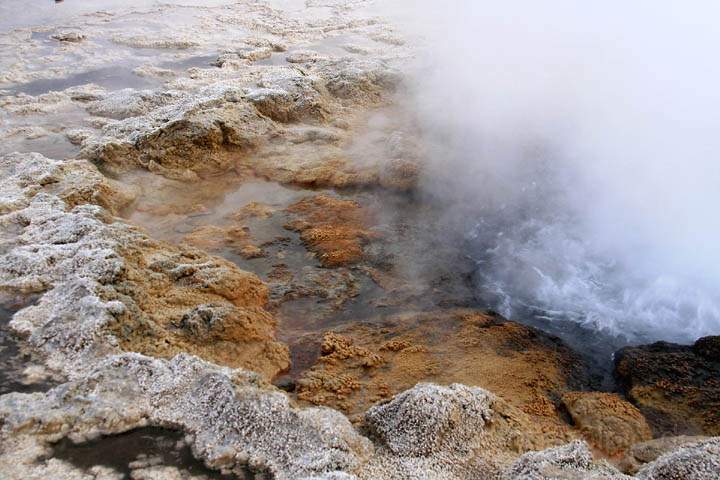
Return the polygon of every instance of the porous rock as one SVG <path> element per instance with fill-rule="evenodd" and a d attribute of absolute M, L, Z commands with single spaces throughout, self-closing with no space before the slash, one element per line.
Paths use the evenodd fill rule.
<path fill-rule="evenodd" d="M 520 457 L 502 473 L 501 480 L 546 480 L 553 479 L 576 480 L 628 480 L 632 478 L 623 474 L 606 462 L 595 462 L 586 442 L 580 441 L 575 441 L 566 445 L 537 452 L 529 452 Z"/>
<path fill-rule="evenodd" d="M 340 186 L 375 184 L 408 186 L 418 174 L 408 162 L 386 168 L 379 162 L 359 169 L 348 159 L 338 144 L 340 140 L 348 141 L 348 132 L 328 127 L 323 130 L 331 133 L 320 138 L 313 136 L 298 140 L 292 129 L 284 129 L 287 124 L 319 125 L 329 124 L 341 117 L 345 120 L 382 103 L 399 82 L 399 74 L 382 62 L 349 60 L 340 62 L 318 60 L 307 72 L 288 67 L 247 68 L 229 78 L 211 70 L 201 70 L 209 79 L 184 79 L 184 84 L 163 92 L 144 92 L 123 91 L 107 93 L 87 105 L 88 111 L 118 120 L 108 122 L 97 136 L 83 140 L 82 156 L 116 173 L 140 167 L 171 178 L 190 180 L 243 167 L 255 170 L 258 175 L 288 183 Z"/>
<path fill-rule="evenodd" d="M 715 437 L 710 439 L 683 446 L 678 449 L 663 455 L 656 460 L 643 467 L 637 474 L 637 478 L 641 480 L 707 480 L 716 479 L 720 473 L 720 437 Z"/>
<path fill-rule="evenodd" d="M 681 436 L 662 437 L 635 444 L 627 451 L 619 463 L 619 467 L 627 474 L 634 474 L 645 464 L 652 462 L 662 455 L 666 454 L 686 445 L 697 443 L 708 439 L 708 437 L 698 436 L 686 436 Z"/>
<path fill-rule="evenodd" d="M 212 468 L 236 471 L 240 476 L 244 468 L 270 473 L 276 479 L 300 478 L 340 470 L 351 470 L 372 451 L 369 442 L 354 431 L 346 418 L 336 412 L 323 408 L 298 410 L 291 407 L 285 395 L 271 390 L 253 373 L 214 366 L 189 355 L 180 355 L 169 361 L 129 353 L 106 358 L 84 378 L 63 385 L 45 394 L 11 394 L 0 397 L 1 436 L 7 438 L 24 439 L 40 446 L 67 436 L 76 441 L 92 438 L 100 434 L 118 433 L 146 425 L 161 426 L 181 430 L 190 436 L 193 453 Z M 33 453 L 43 452 L 41 448 L 5 451 L 0 456 L 0 469 L 12 478 L 26 478 L 33 470 Z"/>
<path fill-rule="evenodd" d="M 365 420 L 371 432 L 376 435 L 387 448 L 395 454 L 414 456 L 432 455 L 442 449 L 458 450 L 471 448 L 473 439 L 489 420 L 491 413 L 492 394 L 484 390 L 459 384 L 453 384 L 447 387 L 422 382 L 413 388 L 398 395 L 388 402 L 370 408 L 365 415 Z"/>

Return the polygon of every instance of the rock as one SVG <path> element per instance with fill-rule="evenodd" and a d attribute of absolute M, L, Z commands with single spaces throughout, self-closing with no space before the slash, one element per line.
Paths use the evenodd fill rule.
<path fill-rule="evenodd" d="M 80 145 L 87 140 L 93 137 L 94 134 L 92 130 L 80 128 L 76 129 L 70 129 L 65 132 L 65 137 L 74 145 Z"/>
<path fill-rule="evenodd" d="M 718 472 L 720 472 L 720 436 L 696 443 L 683 446 L 678 449 L 663 455 L 656 460 L 642 467 L 636 477 L 641 480 L 709 480 L 718 478 Z"/>
<path fill-rule="evenodd" d="M 696 354 L 706 358 L 707 359 L 714 362 L 720 362 L 720 336 L 709 336 L 698 339 L 693 346 L 693 350 Z"/>
<path fill-rule="evenodd" d="M 623 474 L 607 463 L 594 461 L 587 444 L 581 441 L 576 441 L 566 445 L 537 452 L 532 452 L 524 454 L 502 473 L 501 480 L 545 480 L 549 479 L 586 480 L 623 480 L 632 478 Z"/>
<path fill-rule="evenodd" d="M 85 107 L 88 112 L 96 116 L 110 118 L 119 120 L 146 114 L 155 109 L 168 104 L 175 100 L 178 96 L 172 92 L 164 93 L 158 93 L 148 90 L 136 90 L 128 88 L 110 92 L 104 95 L 99 99 L 87 103 Z"/>
<path fill-rule="evenodd" d="M 237 210 L 230 215 L 230 218 L 235 221 L 243 221 L 252 218 L 266 219 L 271 217 L 276 210 L 276 208 L 265 203 L 254 201 Z"/>
<path fill-rule="evenodd" d="M 76 43 L 83 41 L 86 37 L 86 35 L 76 31 L 62 31 L 52 35 L 51 38 L 52 38 L 61 42 Z"/>
<path fill-rule="evenodd" d="M 122 350 L 137 351 L 167 358 L 181 352 L 191 352 L 213 361 L 235 367 L 243 366 L 271 376 L 289 367 L 288 348 L 274 339 L 275 320 L 264 308 L 268 299 L 268 288 L 254 275 L 243 271 L 230 262 L 187 247 L 180 248 L 152 240 L 139 230 L 113 218 L 108 211 L 89 202 L 104 203 L 119 209 L 121 196 L 93 166 L 84 161 L 58 162 L 36 154 L 14 154 L 0 159 L 6 177 L 0 188 L 0 221 L 16 233 L 3 244 L 4 253 L 0 260 L 0 289 L 26 293 L 45 292 L 38 303 L 17 313 L 10 324 L 13 328 L 27 336 L 28 342 L 44 352 L 51 367 L 70 376 L 80 375 L 99 358 Z M 205 329 L 177 329 L 174 325 L 200 317 L 200 307 L 210 312 L 213 322 Z"/>
<path fill-rule="evenodd" d="M 253 62 L 260 60 L 265 59 L 270 57 L 274 51 L 271 47 L 248 47 L 250 48 L 241 49 L 237 50 L 236 54 L 240 59 L 247 60 Z"/>
<path fill-rule="evenodd" d="M 396 35 L 390 32 L 379 32 L 376 34 L 371 36 L 372 39 L 378 42 L 384 43 L 390 45 L 401 46 L 405 44 L 405 40 L 403 38 Z"/>
<path fill-rule="evenodd" d="M 497 398 L 483 389 L 454 384 L 447 386 L 421 383 L 387 401 L 372 407 L 365 415 L 365 425 L 379 445 L 371 459 L 359 472 L 360 479 L 396 479 L 411 478 L 454 479 L 497 478 L 502 463 L 507 458 L 498 447 L 504 440 L 498 441 L 504 428 L 490 423 L 502 414 L 493 410 L 497 405 Z"/>
<path fill-rule="evenodd" d="M 458 450 L 465 451 L 471 448 L 474 439 L 490 419 L 493 396 L 488 391 L 459 384 L 453 384 L 447 387 L 426 383 L 419 383 L 414 388 L 398 395 L 388 402 L 371 407 L 365 415 L 365 422 L 372 433 L 377 436 L 384 446 L 396 454 L 406 456 L 428 456 L 443 450 Z"/>
<path fill-rule="evenodd" d="M 317 52 L 312 50 L 297 50 L 289 53 L 286 57 L 286 61 L 290 63 L 307 63 L 316 61 L 321 59 L 325 59 L 327 57 L 324 57 Z"/>
<path fill-rule="evenodd" d="M 132 70 L 134 74 L 140 77 L 145 77 L 161 79 L 165 79 L 165 80 L 174 78 L 178 75 L 176 72 L 170 69 L 162 68 L 151 65 L 142 65 Z"/>
<path fill-rule="evenodd" d="M 720 362 L 716 358 L 717 337 L 706 337 L 699 340 L 692 346 L 679 345 L 665 342 L 659 342 L 649 345 L 625 348 L 616 353 L 615 372 L 619 383 L 625 393 L 647 418 L 652 428 L 660 434 L 698 434 L 715 435 L 720 433 Z"/>
<path fill-rule="evenodd" d="M 344 58 L 337 60 L 330 60 L 323 62 L 319 62 L 318 70 L 320 75 L 327 79 L 325 85 L 328 91 L 333 95 L 344 100 L 350 100 L 364 104 L 370 104 L 378 102 L 384 93 L 394 91 L 401 85 L 401 74 L 383 63 L 375 60 L 363 60 Z"/>
<path fill-rule="evenodd" d="M 82 155 L 112 170 L 120 172 L 139 167 L 174 178 L 192 178 L 198 174 L 207 174 L 229 171 L 235 164 L 232 155 L 245 154 L 258 147 L 263 139 L 273 131 L 273 125 L 251 105 L 245 102 L 231 101 L 238 90 L 227 88 L 213 90 L 191 98 L 181 96 L 174 99 L 172 103 L 154 109 L 144 116 L 135 116 L 110 124 L 103 129 L 102 137 L 85 143 Z"/>
<path fill-rule="evenodd" d="M 399 82 L 399 75 L 382 62 L 347 60 L 340 62 L 317 60 L 308 72 L 288 67 L 242 69 L 231 79 L 223 78 L 222 69 L 208 70 L 209 79 L 191 78 L 165 92 L 114 92 L 86 105 L 94 114 L 120 120 L 105 124 L 100 134 L 83 142 L 82 156 L 115 173 L 120 173 L 140 167 L 165 176 L 186 181 L 242 168 L 254 171 L 260 176 L 281 182 L 308 185 L 343 186 L 377 184 L 392 186 L 396 183 L 408 186 L 415 178 L 412 163 L 397 161 L 385 168 L 379 160 L 359 168 L 343 153 L 341 141 L 348 141 L 350 131 L 336 128 L 314 129 L 285 129 L 282 125 L 303 122 L 309 125 L 331 124 L 341 116 L 345 122 L 359 115 L 347 109 L 362 112 L 383 102 Z M 308 136 L 309 132 L 322 132 L 322 136 Z M 298 139 L 294 132 L 303 132 L 304 138 Z"/>
<path fill-rule="evenodd" d="M 70 208 L 85 204 L 98 204 L 115 213 L 130 204 L 138 194 L 133 188 L 104 177 L 93 164 L 80 160 L 59 161 L 50 159 L 36 153 L 15 154 L 0 156 L 0 175 L 3 179 L 3 186 L 0 190 L 0 213 L 7 213 L 29 206 L 33 197 L 41 193 L 55 195 L 64 201 Z"/>
<path fill-rule="evenodd" d="M 116 35 L 110 39 L 116 44 L 136 48 L 173 49 L 177 49 L 182 50 L 191 48 L 199 45 L 196 40 L 191 38 L 173 34 L 162 35 L 152 34 L 139 34 L 125 33 Z"/>
<path fill-rule="evenodd" d="M 260 248 L 254 245 L 246 245 L 241 248 L 239 252 L 242 257 L 246 259 L 251 259 L 264 257 L 265 255 L 264 251 Z"/>
<path fill-rule="evenodd" d="M 384 163 L 380 171 L 379 180 L 380 185 L 386 188 L 401 191 L 409 191 L 416 187 L 420 171 L 418 163 L 405 159 L 392 159 Z"/>
<path fill-rule="evenodd" d="M 0 470 L 10 478 L 30 478 L 37 472 L 35 463 L 48 443 L 68 436 L 76 442 L 143 426 L 169 426 L 187 433 L 194 454 L 212 468 L 230 470 L 242 477 L 245 468 L 267 472 L 275 479 L 292 479 L 339 471 L 352 471 L 373 451 L 370 443 L 356 433 L 342 415 L 327 409 L 294 409 L 284 394 L 271 390 L 252 373 L 213 366 L 189 355 L 180 355 L 169 361 L 154 359 L 130 353 L 104 359 L 85 377 L 63 385 L 45 394 L 11 394 L 0 397 L 0 422 L 4 425 L 0 435 L 4 447 L 0 455 Z M 58 478 L 56 471 L 47 478 Z"/>
<path fill-rule="evenodd" d="M 349 53 L 353 54 L 366 55 L 370 54 L 372 51 L 368 48 L 361 45 L 349 43 L 350 44 L 345 44 L 340 47 Z"/>
<path fill-rule="evenodd" d="M 579 436 L 566 422 L 563 413 L 554 400 L 566 391 L 574 390 L 587 381 L 581 362 L 574 353 L 557 340 L 533 329 L 470 309 L 448 309 L 371 318 L 327 332 L 322 336 L 320 356 L 312 367 L 301 373 L 297 383 L 297 398 L 312 404 L 330 406 L 341 410 L 354 419 L 375 403 L 386 400 L 419 382 L 460 383 L 489 390 L 509 404 L 504 413 L 516 430 L 523 430 L 528 434 L 508 441 L 505 448 L 516 452 L 548 447 L 567 442 Z"/>
<path fill-rule="evenodd" d="M 697 443 L 708 439 L 708 437 L 696 436 L 677 436 L 673 437 L 663 437 L 639 443 L 634 445 L 628 450 L 623 458 L 619 463 L 620 468 L 626 473 L 631 475 L 636 473 L 642 465 L 652 462 L 662 455 L 676 450 L 686 445 Z"/>
<path fill-rule="evenodd" d="M 296 92 L 291 93 L 286 90 L 278 88 L 262 88 L 250 90 L 244 97 L 254 105 L 259 112 L 275 121 L 285 123 L 303 121 L 323 121 L 327 113 L 320 98 L 320 94 L 309 84 L 302 93 Z"/>
<path fill-rule="evenodd" d="M 634 444 L 652 439 L 652 433 L 643 416 L 637 408 L 616 394 L 597 392 L 567 392 L 562 397 L 562 401 L 571 416 L 574 423 L 591 443 L 609 455 L 616 455 L 627 449 Z"/>

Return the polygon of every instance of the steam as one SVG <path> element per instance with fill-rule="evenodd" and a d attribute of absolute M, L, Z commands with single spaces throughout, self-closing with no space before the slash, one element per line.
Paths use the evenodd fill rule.
<path fill-rule="evenodd" d="M 430 166 L 423 184 L 424 192 L 446 203 L 448 220 L 466 235 L 468 254 L 479 265 L 478 290 L 506 315 L 515 316 L 522 311 L 557 320 L 571 320 L 632 338 L 684 341 L 720 331 L 720 66 L 715 50 L 720 41 L 720 28 L 715 21 L 720 10 L 713 2 L 623 2 L 519 1 L 499 2 L 469 1 L 415 3 L 396 9 L 412 34 L 424 36 L 424 51 L 418 58 L 412 104 L 430 148 Z"/>

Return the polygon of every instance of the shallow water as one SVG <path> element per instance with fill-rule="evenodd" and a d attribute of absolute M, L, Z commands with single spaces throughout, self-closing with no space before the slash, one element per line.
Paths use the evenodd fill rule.
<path fill-rule="evenodd" d="M 0 142 L 0 154 L 15 152 L 36 152 L 54 159 L 73 158 L 79 153 L 80 147 L 71 143 L 64 133 L 63 129 L 77 127 L 86 127 L 83 121 L 87 117 L 87 113 L 80 107 L 73 105 L 66 108 L 64 107 L 53 113 L 22 115 L 17 116 L 4 112 L 0 108 L 0 129 L 10 132 L 16 129 L 16 134 L 6 136 L 3 142 Z M 36 134 L 28 136 L 22 132 L 38 127 L 42 130 Z"/>
<path fill-rule="evenodd" d="M 147 8 L 164 4 L 185 5 L 197 5 L 198 2 L 175 0 L 68 0 L 59 2 L 52 0 L 40 0 L 32 2 L 32 8 L 28 8 L 28 2 L 24 0 L 3 0 L 0 4 L 0 32 L 17 28 L 21 28 L 44 24 L 53 24 L 66 21 L 75 16 L 91 14 L 96 12 L 130 7 L 141 8 Z M 231 0 L 203 0 L 202 5 L 221 5 L 232 3 Z"/>
<path fill-rule="evenodd" d="M 200 461 L 194 458 L 190 447 L 184 440 L 184 435 L 177 431 L 154 427 L 146 427 L 115 435 L 106 436 L 84 443 L 76 444 L 66 438 L 53 445 L 52 452 L 48 457 L 64 460 L 86 471 L 95 466 L 99 465 L 110 468 L 121 475 L 125 479 L 135 478 L 143 467 L 152 466 L 161 466 L 176 467 L 183 475 L 192 475 L 194 479 L 222 480 L 256 478 L 249 470 L 246 476 L 224 475 L 217 471 L 209 469 Z"/>
<path fill-rule="evenodd" d="M 204 68 L 209 68 L 213 61 L 217 59 L 217 54 L 204 54 L 200 55 L 195 55 L 181 60 L 160 62 L 159 67 L 181 72 L 193 67 Z"/>
<path fill-rule="evenodd" d="M 58 383 L 48 378 L 30 379 L 25 374 L 26 368 L 32 365 L 37 365 L 41 363 L 31 355 L 21 338 L 11 331 L 8 325 L 14 314 L 21 309 L 33 303 L 35 298 L 21 298 L 5 299 L 0 305 L 0 366 L 0 395 L 12 392 L 26 393 L 47 391 Z"/>
<path fill-rule="evenodd" d="M 52 91 L 61 91 L 71 87 L 93 83 L 109 90 L 118 90 L 124 88 L 133 88 L 140 89 L 158 86 L 161 83 L 153 79 L 139 76 L 133 73 L 133 68 L 112 66 L 75 74 L 64 78 L 41 79 L 18 85 L 10 90 L 35 96 Z"/>

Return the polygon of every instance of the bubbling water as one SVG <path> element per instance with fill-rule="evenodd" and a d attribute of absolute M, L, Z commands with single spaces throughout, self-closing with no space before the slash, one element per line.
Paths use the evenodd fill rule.
<path fill-rule="evenodd" d="M 425 36 L 426 46 L 419 55 L 409 105 L 417 114 L 430 154 L 423 190 L 447 204 L 447 214 L 466 237 L 468 254 L 478 265 L 477 285 L 479 293 L 504 314 L 515 318 L 528 312 L 555 321 L 568 320 L 625 337 L 630 341 L 666 340 L 687 341 L 720 331 L 720 218 L 715 210 L 720 203 L 720 163 L 716 158 L 720 143 L 716 132 L 720 122 L 720 63 L 713 61 L 713 46 L 720 41 L 720 28 L 708 20 L 719 12 L 713 2 L 696 2 L 693 7 L 640 1 L 631 5 L 613 1 L 591 6 L 561 1 L 540 4 L 518 0 L 509 2 L 463 1 L 452 9 L 429 2 L 406 12 L 404 20 L 410 32 Z M 394 12 L 403 21 L 402 7 Z"/>

